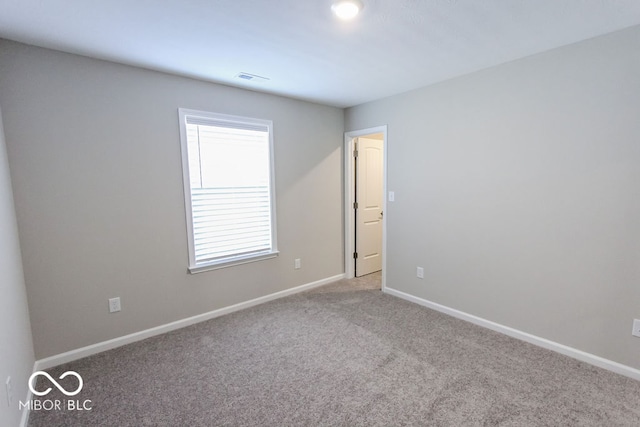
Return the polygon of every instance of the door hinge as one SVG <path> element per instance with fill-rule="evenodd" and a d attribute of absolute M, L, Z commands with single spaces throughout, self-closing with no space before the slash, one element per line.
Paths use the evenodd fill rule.
<path fill-rule="evenodd" d="M 356 252 L 354 252 L 353 257 L 355 259 L 359 258 L 358 257 L 358 253 Z"/>
<path fill-rule="evenodd" d="M 356 202 L 353 203 L 353 208 L 356 209 L 358 209 L 358 203 Z"/>
<path fill-rule="evenodd" d="M 358 156 L 358 150 L 354 150 L 354 158 L 357 158 Z"/>

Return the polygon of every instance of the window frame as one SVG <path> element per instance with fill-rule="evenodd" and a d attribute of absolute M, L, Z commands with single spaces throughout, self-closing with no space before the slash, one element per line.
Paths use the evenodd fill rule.
<path fill-rule="evenodd" d="M 268 120 L 203 111 L 179 108 L 178 112 L 179 118 L 183 181 L 188 248 L 188 271 L 192 274 L 254 262 L 277 257 L 279 253 L 277 247 L 275 168 L 274 153 L 273 122 Z M 187 133 L 187 117 L 193 117 L 220 122 L 225 122 L 229 124 L 266 126 L 268 130 L 270 214 L 271 222 L 271 250 L 241 255 L 233 255 L 218 259 L 196 263 L 195 239 L 193 219 L 193 210 L 190 175 Z"/>

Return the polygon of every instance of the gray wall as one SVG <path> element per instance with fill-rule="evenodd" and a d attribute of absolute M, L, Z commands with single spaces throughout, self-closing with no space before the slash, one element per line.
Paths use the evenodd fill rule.
<path fill-rule="evenodd" d="M 12 174 L 36 357 L 43 358 L 343 273 L 342 203 L 342 147 L 344 124 L 341 109 L 213 84 L 0 40 L 0 104 L 4 113 L 7 145 Z M 193 275 L 187 274 L 187 246 L 177 109 L 181 107 L 274 120 L 277 208 L 279 258 Z M 122 313 L 108 314 L 107 299 L 116 296 L 122 297 Z M 302 270 L 293 270 L 294 258 L 302 258 Z"/>
<path fill-rule="evenodd" d="M 24 401 L 27 396 L 27 382 L 34 365 L 34 356 L 21 257 L 13 198 L 2 123 L 2 117 L 0 112 L 0 302 L 0 378 L 1 382 L 0 425 L 7 426 L 17 426 L 20 420 L 19 401 Z M 5 380 L 10 376 L 12 381 L 13 402 L 10 408 L 5 401 Z"/>
<path fill-rule="evenodd" d="M 640 369 L 640 339 L 631 336 L 632 319 L 640 316 L 640 27 L 636 27 L 489 69 L 429 87 L 347 109 L 345 116 L 346 131 L 388 124 L 388 186 L 397 200 L 388 204 L 387 286 L 392 288 Z M 416 279 L 416 265 L 425 267 L 425 280 Z"/>

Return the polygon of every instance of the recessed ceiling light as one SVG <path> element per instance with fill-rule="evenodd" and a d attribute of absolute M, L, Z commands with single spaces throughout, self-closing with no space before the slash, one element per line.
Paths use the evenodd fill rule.
<path fill-rule="evenodd" d="M 361 0 L 336 0 L 333 4 L 331 9 L 336 16 L 341 19 L 345 20 L 349 20 L 355 18 L 364 6 Z"/>
<path fill-rule="evenodd" d="M 270 80 L 269 78 L 253 74 L 242 72 L 238 74 L 234 77 L 247 81 L 249 81 L 262 82 Z"/>

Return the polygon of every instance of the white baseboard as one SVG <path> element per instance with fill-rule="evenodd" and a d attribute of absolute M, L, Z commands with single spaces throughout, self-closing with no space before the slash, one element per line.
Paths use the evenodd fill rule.
<path fill-rule="evenodd" d="M 343 279 L 345 274 L 341 274 L 278 292 L 223 308 L 159 326 L 81 348 L 36 361 L 34 371 L 43 370 L 109 350 L 128 344 L 198 323 L 277 299 L 308 290 Z"/>
<path fill-rule="evenodd" d="M 433 302 L 387 287 L 383 290 L 386 293 L 460 319 L 532 344 L 576 359 L 589 364 L 611 371 L 636 380 L 640 380 L 640 370 L 570 347 L 506 326 Z"/>

